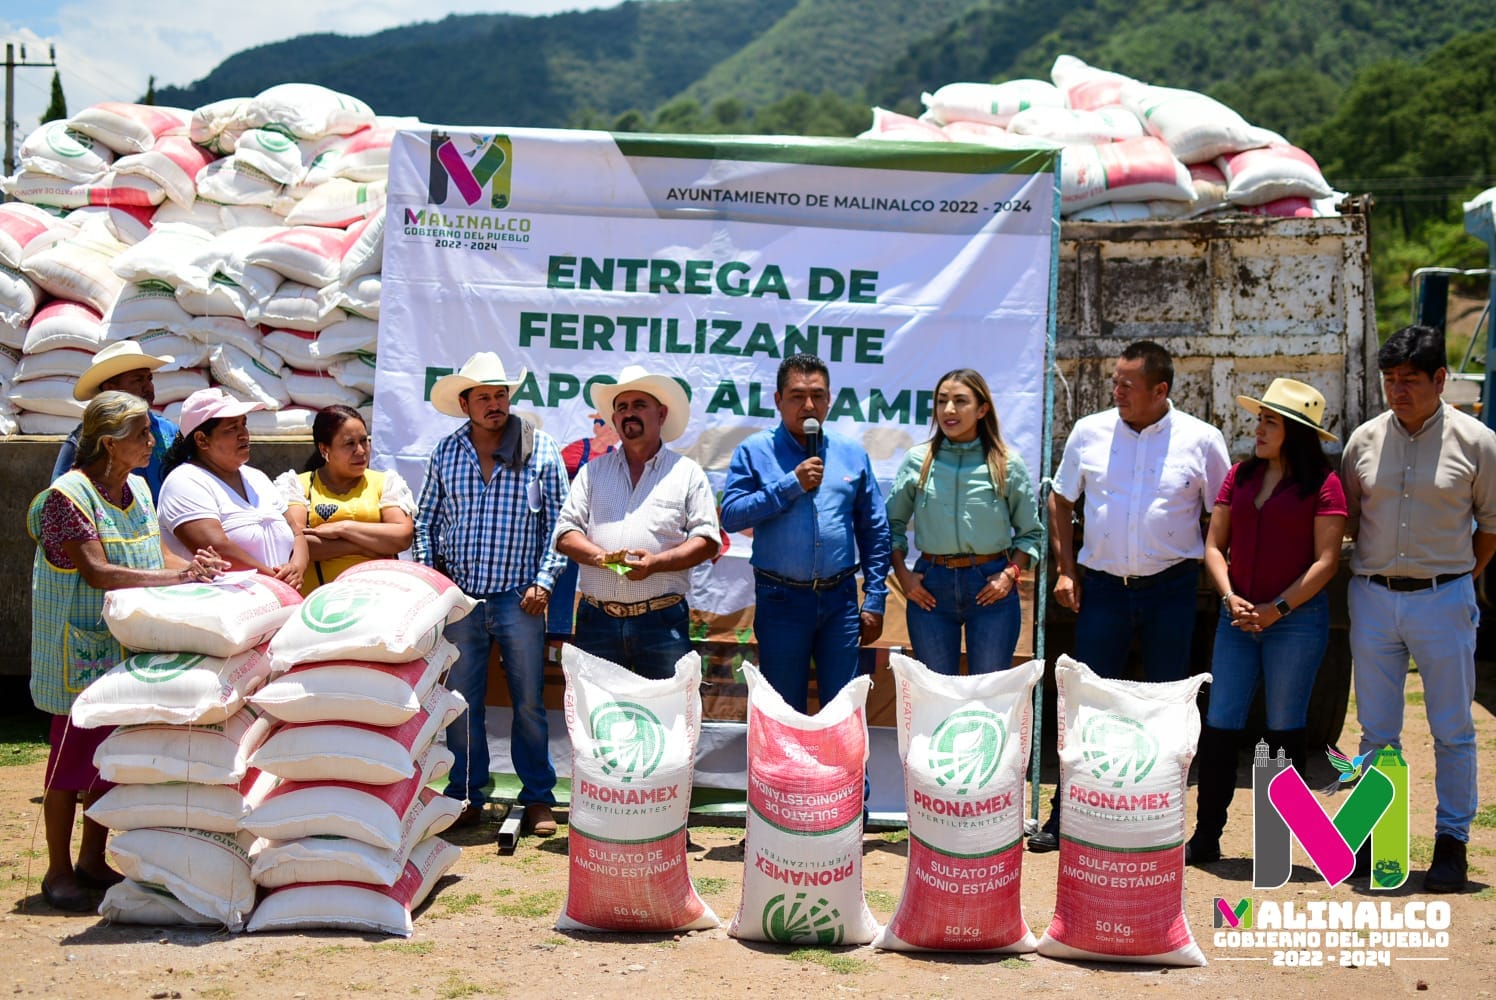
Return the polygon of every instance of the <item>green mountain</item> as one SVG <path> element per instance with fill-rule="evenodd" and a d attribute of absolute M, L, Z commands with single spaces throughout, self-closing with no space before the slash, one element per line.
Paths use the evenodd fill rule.
<path fill-rule="evenodd" d="M 1398 0 L 922 0 L 630 0 L 614 8 L 536 17 L 494 14 L 453 16 L 358 38 L 327 34 L 304 36 L 238 53 L 188 88 L 159 88 L 158 102 L 192 107 L 221 98 L 247 96 L 287 79 L 319 83 L 360 97 L 379 112 L 449 124 L 578 126 L 720 132 L 782 130 L 851 133 L 865 126 L 872 103 L 918 114 L 920 92 L 957 80 L 1046 79 L 1055 55 L 1066 53 L 1149 82 L 1208 91 L 1252 120 L 1294 136 L 1329 119 L 1358 70 L 1387 58 L 1415 62 L 1456 37 L 1496 22 L 1496 0 L 1427 0 L 1414 6 Z"/>

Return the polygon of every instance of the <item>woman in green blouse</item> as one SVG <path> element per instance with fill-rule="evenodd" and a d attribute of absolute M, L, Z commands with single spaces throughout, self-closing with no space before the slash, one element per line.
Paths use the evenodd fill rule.
<path fill-rule="evenodd" d="M 978 371 L 958 368 L 937 381 L 932 439 L 910 450 L 897 471 L 887 506 L 893 544 L 893 569 L 907 600 L 907 626 L 916 659 L 942 674 L 960 674 L 963 627 L 969 674 L 985 673 L 1010 667 L 1022 623 L 1017 584 L 1021 571 L 1037 559 L 1043 536 L 1031 477 L 1021 457 L 1004 446 L 989 387 Z M 905 565 L 912 526 L 920 554 L 912 570 Z"/>

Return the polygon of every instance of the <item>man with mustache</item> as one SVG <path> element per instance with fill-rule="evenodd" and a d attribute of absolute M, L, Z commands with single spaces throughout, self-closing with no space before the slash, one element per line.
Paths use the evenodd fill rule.
<path fill-rule="evenodd" d="M 565 559 L 549 547 L 551 533 L 567 493 L 567 477 L 557 442 L 510 411 L 510 392 L 525 380 L 525 370 L 510 378 L 494 352 L 473 354 L 458 372 L 439 378 L 431 389 L 431 405 L 440 412 L 467 421 L 437 444 L 430 459 L 415 519 L 414 559 L 442 571 L 480 604 L 465 618 L 448 626 L 445 635 L 460 651 L 445 683 L 465 697 L 469 709 L 447 727 L 447 746 L 455 756 L 444 794 L 468 802 L 455 826 L 480 823 L 490 776 L 484 705 L 491 647 L 498 645 L 512 702 L 511 760 L 522 786 L 518 800 L 524 807 L 522 829 L 543 838 L 558 832 L 552 811 L 556 775 L 549 751 L 546 709 L 542 700 L 547 606 Z"/>
<path fill-rule="evenodd" d="M 698 463 L 662 446 L 683 434 L 690 416 L 687 395 L 678 381 L 632 364 L 624 368 L 616 384 L 596 386 L 591 392 L 599 412 L 610 414 L 621 443 L 618 449 L 591 460 L 578 471 L 555 529 L 555 549 L 578 563 L 581 598 L 577 611 L 573 643 L 585 651 L 615 662 L 646 678 L 663 679 L 674 676 L 676 661 L 691 651 L 687 597 L 690 568 L 718 554 L 720 531 L 712 490 Z"/>

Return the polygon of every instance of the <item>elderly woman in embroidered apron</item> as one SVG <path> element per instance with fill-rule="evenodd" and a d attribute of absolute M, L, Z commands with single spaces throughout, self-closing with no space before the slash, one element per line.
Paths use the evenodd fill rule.
<path fill-rule="evenodd" d="M 352 565 L 371 559 L 392 558 L 408 548 L 413 540 L 415 500 L 408 486 L 398 472 L 373 470 L 368 467 L 372 449 L 366 425 L 357 411 L 343 404 L 324 407 L 314 420 L 312 434 L 317 449 L 299 474 L 288 470 L 275 480 L 288 505 L 288 517 L 302 519 L 311 562 L 302 582 L 303 595 L 332 580 Z"/>
<path fill-rule="evenodd" d="M 1032 481 L 1023 459 L 1004 445 L 990 390 L 984 378 L 972 369 L 957 369 L 937 380 L 931 440 L 910 450 L 898 468 L 887 504 L 893 548 L 893 571 L 907 599 L 907 625 L 915 657 L 935 672 L 952 675 L 960 673 L 963 629 L 968 673 L 984 673 L 1009 668 L 1022 626 L 1017 583 L 1022 569 L 1037 560 L 1043 535 Z M 912 570 L 907 567 L 908 531 L 912 525 L 921 554 Z"/>
<path fill-rule="evenodd" d="M 158 502 L 159 525 L 168 550 L 183 556 L 195 548 L 211 546 L 237 569 L 253 569 L 299 588 L 308 563 L 308 546 L 301 533 L 304 520 L 291 517 L 284 498 L 264 473 L 248 465 L 250 440 L 244 415 L 264 405 L 238 400 L 219 387 L 195 391 L 184 402 L 179 421 L 180 432 L 164 463 L 167 471 Z"/>
<path fill-rule="evenodd" d="M 121 880 L 104 859 L 106 828 L 85 817 L 77 863 L 72 861 L 71 840 L 78 799 L 88 805 L 107 788 L 92 763 L 94 750 L 112 728 L 82 729 L 69 726 L 68 714 L 74 699 L 90 682 L 114 666 L 127 655 L 101 620 L 105 591 L 123 587 L 156 586 L 213 578 L 225 564 L 210 550 L 198 551 L 190 562 L 165 554 L 148 485 L 132 471 L 149 463 L 154 443 L 146 402 L 125 392 L 105 391 L 86 407 L 73 466 L 33 500 L 28 511 L 28 530 L 38 547 L 33 570 L 31 694 L 37 707 L 53 715 L 43 804 L 48 860 L 41 893 L 58 910 L 89 912 L 97 905 L 88 893 Z"/>

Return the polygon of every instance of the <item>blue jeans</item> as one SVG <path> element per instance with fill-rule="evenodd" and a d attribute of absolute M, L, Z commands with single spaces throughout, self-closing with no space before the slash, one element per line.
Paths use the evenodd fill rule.
<path fill-rule="evenodd" d="M 1400 749 L 1405 699 L 1404 688 L 1410 657 L 1416 661 L 1424 689 L 1424 704 L 1435 750 L 1436 833 L 1466 841 L 1478 806 L 1476 737 L 1472 714 L 1475 680 L 1474 655 L 1479 612 L 1470 576 L 1423 591 L 1395 592 L 1358 575 L 1349 584 L 1350 637 L 1358 718 L 1363 731 L 1359 752 L 1364 753 L 1390 745 Z"/>
<path fill-rule="evenodd" d="M 1021 627 L 1021 607 L 1016 585 L 1006 598 L 985 606 L 979 605 L 975 599 L 977 593 L 986 586 L 988 578 L 1003 571 L 1007 565 L 1005 557 L 965 568 L 949 568 L 937 565 L 922 557 L 915 562 L 914 572 L 923 574 L 923 586 L 936 600 L 936 607 L 928 612 L 912 602 L 907 605 L 906 622 L 915 657 L 934 672 L 951 675 L 959 674 L 963 625 L 965 630 L 968 673 L 977 675 L 1011 667 Z"/>
<path fill-rule="evenodd" d="M 814 661 L 820 702 L 823 706 L 859 673 L 860 615 L 856 577 L 852 575 L 832 589 L 821 591 L 789 587 L 756 575 L 756 599 L 754 633 L 759 649 L 759 666 L 763 676 L 789 706 L 805 714 L 808 710 L 809 672 Z"/>
<path fill-rule="evenodd" d="M 1245 727 L 1257 686 L 1263 684 L 1268 729 L 1282 731 L 1305 729 L 1310 698 L 1328 641 L 1329 632 L 1328 594 L 1322 591 L 1259 634 L 1232 627 L 1230 617 L 1222 606 L 1215 636 L 1206 724 L 1220 730 L 1240 730 Z"/>
<path fill-rule="evenodd" d="M 518 802 L 554 804 L 555 770 L 549 755 L 547 715 L 542 698 L 545 646 L 545 617 L 525 613 L 520 607 L 522 588 L 484 597 L 469 616 L 446 627 L 445 637 L 457 647 L 460 655 L 449 671 L 447 686 L 461 694 L 468 702 L 468 710 L 446 728 L 447 746 L 455 756 L 444 794 L 480 805 L 485 803 L 490 764 L 485 721 L 485 701 L 490 645 L 498 644 L 513 709 L 511 736 L 511 760 L 522 785 Z"/>
<path fill-rule="evenodd" d="M 1080 610 L 1076 627 L 1074 657 L 1104 678 L 1122 678 L 1128 652 L 1134 635 L 1140 638 L 1144 680 L 1154 682 L 1184 679 L 1190 675 L 1190 649 L 1195 620 L 1198 564 L 1191 562 L 1195 572 L 1179 571 L 1179 575 L 1147 587 L 1128 589 L 1115 579 L 1092 572 L 1085 573 L 1082 585 Z"/>
<path fill-rule="evenodd" d="M 689 612 L 685 602 L 630 618 L 615 618 L 584 600 L 577 606 L 576 625 L 573 643 L 585 652 L 611 661 L 645 678 L 666 679 L 674 677 L 676 662 L 692 650 L 689 634 Z"/>

